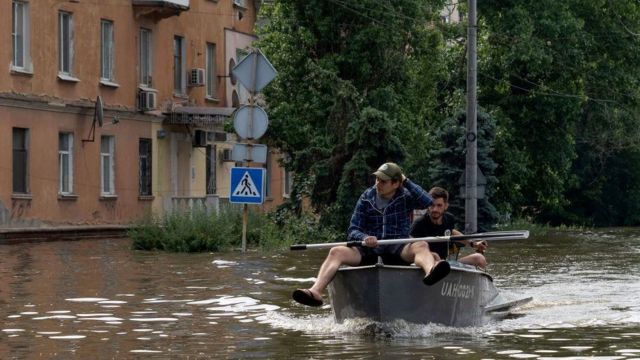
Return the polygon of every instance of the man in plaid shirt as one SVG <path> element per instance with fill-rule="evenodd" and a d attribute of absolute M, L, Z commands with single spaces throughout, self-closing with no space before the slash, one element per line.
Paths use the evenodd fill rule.
<path fill-rule="evenodd" d="M 322 293 L 341 265 L 358 266 L 375 264 L 380 256 L 385 264 L 408 265 L 413 262 L 424 270 L 426 275 L 423 281 L 426 285 L 433 285 L 449 273 L 450 267 L 446 261 L 437 261 L 429 249 L 428 243 L 423 241 L 406 244 L 378 245 L 378 239 L 393 239 L 409 237 L 412 210 L 427 208 L 432 202 L 431 196 L 422 188 L 405 177 L 400 167 L 394 163 L 385 163 L 372 174 L 376 176 L 375 185 L 364 192 L 359 199 L 353 214 L 348 232 L 348 246 L 334 246 L 320 268 L 316 281 L 310 289 L 296 289 L 291 297 L 298 302 L 310 306 L 322 306 Z"/>

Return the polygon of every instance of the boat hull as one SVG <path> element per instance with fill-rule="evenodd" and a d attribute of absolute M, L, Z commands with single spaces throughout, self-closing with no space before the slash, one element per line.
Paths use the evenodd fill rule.
<path fill-rule="evenodd" d="M 451 272 L 447 277 L 430 287 L 423 284 L 424 271 L 416 266 L 391 266 L 380 264 L 358 267 L 344 267 L 339 270 L 328 288 L 334 314 L 337 321 L 342 322 L 347 319 L 364 318 L 382 322 L 389 322 L 399 319 L 418 324 L 434 323 L 458 327 L 481 326 L 496 318 L 503 317 L 511 306 L 501 296 L 493 284 L 491 276 L 483 272 L 456 262 L 451 262 Z"/>

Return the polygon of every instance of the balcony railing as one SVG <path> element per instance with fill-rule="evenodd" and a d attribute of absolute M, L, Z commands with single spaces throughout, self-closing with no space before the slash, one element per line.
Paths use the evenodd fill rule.
<path fill-rule="evenodd" d="M 171 209 L 165 209 L 169 212 L 173 212 L 186 213 L 196 211 L 205 211 L 209 214 L 219 212 L 219 199 L 217 195 L 210 195 L 203 197 L 175 196 L 171 198 Z"/>

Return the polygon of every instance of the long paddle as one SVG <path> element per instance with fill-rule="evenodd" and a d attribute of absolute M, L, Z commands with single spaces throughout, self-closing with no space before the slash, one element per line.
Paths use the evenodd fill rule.
<path fill-rule="evenodd" d="M 411 238 L 378 240 L 378 245 L 386 245 L 408 243 L 423 241 L 430 242 L 445 242 L 461 240 L 480 239 L 492 241 L 495 240 L 516 240 L 527 239 L 529 236 L 529 231 L 525 230 L 526 231 L 501 231 L 463 235 L 441 236 L 433 237 Z M 327 243 L 305 244 L 295 244 L 290 246 L 290 250 L 300 250 L 324 248 L 329 248 L 339 246 L 365 246 L 364 240 L 363 242 L 343 242 Z"/>

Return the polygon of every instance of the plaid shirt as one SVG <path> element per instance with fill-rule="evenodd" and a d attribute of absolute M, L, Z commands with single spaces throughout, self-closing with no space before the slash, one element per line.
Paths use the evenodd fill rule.
<path fill-rule="evenodd" d="M 350 226 L 348 230 L 347 242 L 362 242 L 366 236 L 376 236 L 377 239 L 387 239 L 408 238 L 409 236 L 411 221 L 411 214 L 414 209 L 421 209 L 426 208 L 433 202 L 431 197 L 423 188 L 407 179 L 402 186 L 400 186 L 389 203 L 382 211 L 376 208 L 376 190 L 375 186 L 368 189 L 363 193 L 357 203 L 356 207 L 352 216 Z"/>

